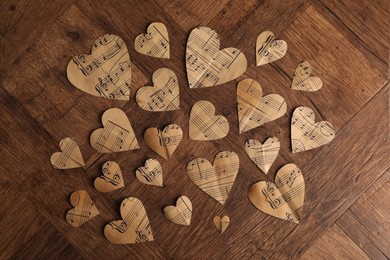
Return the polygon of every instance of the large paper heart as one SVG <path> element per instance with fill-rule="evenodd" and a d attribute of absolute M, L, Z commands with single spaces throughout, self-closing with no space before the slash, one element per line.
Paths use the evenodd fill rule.
<path fill-rule="evenodd" d="M 262 89 L 259 83 L 252 79 L 244 79 L 237 84 L 237 101 L 239 125 L 239 131 L 242 133 L 274 120 L 284 115 L 287 109 L 287 105 L 283 97 L 277 94 L 270 94 L 263 97 Z"/>
<path fill-rule="evenodd" d="M 147 30 L 146 34 L 141 34 L 136 37 L 134 43 L 135 50 L 140 53 L 143 54 L 154 57 L 161 58 L 170 59 L 170 47 L 168 33 L 166 26 L 163 23 L 155 22 L 150 24 Z"/>
<path fill-rule="evenodd" d="M 283 166 L 277 173 L 275 177 L 275 183 L 261 181 L 254 184 L 248 189 L 248 196 L 253 205 L 263 212 L 278 218 L 291 221 L 297 223 L 299 223 L 302 218 L 302 209 L 304 201 L 305 186 L 303 176 L 301 170 L 294 164 L 290 163 Z"/>
<path fill-rule="evenodd" d="M 87 192 L 83 190 L 79 190 L 72 193 L 70 197 L 70 202 L 73 208 L 68 211 L 66 215 L 66 219 L 68 223 L 75 227 L 79 227 L 80 226 L 99 214 L 100 214 L 98 210 L 93 202 Z"/>
<path fill-rule="evenodd" d="M 57 152 L 53 153 L 50 159 L 51 163 L 55 169 L 69 169 L 73 168 L 84 167 L 85 165 L 80 149 L 76 141 L 68 137 L 66 137 L 61 140 L 59 144 L 60 150 L 63 152 Z"/>
<path fill-rule="evenodd" d="M 291 136 L 292 152 L 295 153 L 305 151 L 322 146 L 328 143 L 334 139 L 335 135 L 335 130 L 331 123 L 327 121 L 322 121 L 315 123 L 315 115 L 312 109 L 302 106 L 295 109 L 291 121 Z"/>
<path fill-rule="evenodd" d="M 90 139 L 91 146 L 96 150 L 101 153 L 109 153 L 125 151 L 129 150 L 138 149 L 139 147 L 138 143 L 131 125 L 125 113 L 120 109 L 116 108 L 112 108 L 105 111 L 102 116 L 102 123 L 105 128 L 100 128 L 96 130 L 91 134 Z"/>
<path fill-rule="evenodd" d="M 149 241 L 154 241 L 154 239 L 148 217 L 145 209 L 141 201 L 134 197 L 130 197 L 123 200 L 120 207 L 120 213 L 123 220 L 112 221 L 105 226 L 104 230 L 104 234 L 107 239 L 112 243 L 117 244 L 128 244 L 139 243 Z"/>
<path fill-rule="evenodd" d="M 195 140 L 215 140 L 220 139 L 226 136 L 229 131 L 229 124 L 226 118 L 222 116 L 215 116 L 215 108 L 213 104 L 204 100 L 202 100 L 195 103 L 192 108 L 190 115 L 189 128 L 189 135 L 190 139 Z"/>
<path fill-rule="evenodd" d="M 219 85 L 237 78 L 245 72 L 247 67 L 247 61 L 245 55 L 239 50 L 235 48 L 227 48 L 220 50 L 220 40 L 218 34 L 213 30 L 207 27 L 198 27 L 192 30 L 187 42 L 186 57 L 186 65 L 189 87 L 194 88 L 211 87 L 217 85 Z"/>
<path fill-rule="evenodd" d="M 126 46 L 124 42 L 120 37 L 110 34 L 106 34 L 95 41 L 90 55 L 81 54 L 72 58 L 68 64 L 67 69 L 67 75 L 68 79 L 74 86 L 83 91 L 92 95 L 105 98 L 119 100 L 129 100 L 131 80 L 131 64 L 129 54 Z"/>
<path fill-rule="evenodd" d="M 137 92 L 136 97 L 136 101 L 141 108 L 147 111 L 151 111 L 155 112 L 166 111 L 179 110 L 180 108 L 179 87 L 177 78 L 174 72 L 169 69 L 165 68 L 160 68 L 153 73 L 152 81 L 154 86 L 147 86 L 140 88 Z"/>
<path fill-rule="evenodd" d="M 149 158 L 151 159 L 147 159 L 144 166 L 140 167 L 136 170 L 136 178 L 141 182 L 148 185 L 153 185 L 162 187 L 163 185 L 163 177 L 161 164 L 155 159 Z"/>
<path fill-rule="evenodd" d="M 116 162 L 112 161 L 108 161 L 103 164 L 102 169 L 103 175 L 96 178 L 94 182 L 94 186 L 98 191 L 103 192 L 110 192 L 124 187 L 124 183 L 123 176 L 121 170 L 119 166 Z"/>
<path fill-rule="evenodd" d="M 274 34 L 269 31 L 265 31 L 258 36 L 256 43 L 256 62 L 257 66 L 260 66 L 269 63 L 273 62 L 281 58 L 286 54 L 287 50 L 287 43 L 282 40 L 276 40 Z"/>
<path fill-rule="evenodd" d="M 215 216 L 213 220 L 214 223 L 217 228 L 217 229 L 221 231 L 221 233 L 225 233 L 224 232 L 228 226 L 230 222 L 230 218 L 226 215 L 221 218 L 220 216 Z"/>
<path fill-rule="evenodd" d="M 275 160 L 278 155 L 280 148 L 280 143 L 277 137 L 270 137 L 262 144 L 256 140 L 252 139 L 248 140 L 245 144 L 245 148 L 246 152 L 252 161 L 266 174 L 267 174 Z"/>
<path fill-rule="evenodd" d="M 295 90 L 306 91 L 315 91 L 319 90 L 322 86 L 323 85 L 322 80 L 318 77 L 310 76 L 312 71 L 312 67 L 311 66 L 307 61 L 303 61 L 296 68 L 292 82 L 292 86 L 291 88 Z"/>
<path fill-rule="evenodd" d="M 176 206 L 166 206 L 163 211 L 166 218 L 176 224 L 183 225 L 190 225 L 192 214 L 192 204 L 189 198 L 185 196 L 182 196 L 178 198 L 176 202 Z"/>
<path fill-rule="evenodd" d="M 210 196 L 222 204 L 225 204 L 229 193 L 233 185 L 237 175 L 239 167 L 239 158 L 236 153 L 229 151 L 223 151 L 218 153 L 215 157 L 213 166 L 206 158 L 197 158 L 189 162 L 187 166 L 187 173 L 190 178 L 196 185 Z"/>

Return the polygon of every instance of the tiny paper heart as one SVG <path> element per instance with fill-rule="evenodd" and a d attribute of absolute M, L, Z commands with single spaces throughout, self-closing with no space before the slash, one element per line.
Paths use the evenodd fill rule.
<path fill-rule="evenodd" d="M 274 34 L 269 31 L 265 31 L 258 36 L 256 43 L 256 60 L 257 66 L 260 66 L 269 63 L 273 62 L 281 58 L 286 54 L 287 50 L 287 43 L 282 40 L 276 40 Z"/>
<path fill-rule="evenodd" d="M 138 143 L 131 125 L 125 113 L 120 109 L 116 108 L 112 108 L 105 111 L 102 116 L 102 120 L 103 128 L 96 129 L 90 136 L 90 143 L 92 147 L 96 150 L 101 153 L 110 153 L 138 149 L 139 147 Z"/>
<path fill-rule="evenodd" d="M 322 121 L 315 123 L 315 115 L 312 109 L 302 106 L 295 109 L 291 121 L 291 136 L 292 152 L 295 153 L 305 151 L 322 146 L 328 143 L 333 140 L 335 136 L 335 132 L 334 128 L 330 122 L 326 121 Z"/>
<path fill-rule="evenodd" d="M 134 43 L 135 50 L 140 53 L 143 54 L 154 57 L 168 59 L 170 58 L 170 47 L 168 33 L 166 26 L 163 23 L 155 22 L 148 26 L 146 34 L 141 34 L 136 37 Z"/>
<path fill-rule="evenodd" d="M 92 95 L 105 98 L 119 100 L 129 100 L 131 80 L 131 64 L 129 54 L 126 46 L 124 42 L 120 37 L 110 34 L 106 34 L 95 41 L 90 55 L 81 54 L 72 58 L 68 64 L 67 69 L 67 75 L 68 79 L 74 86 L 83 91 Z"/>
<path fill-rule="evenodd" d="M 215 108 L 213 104 L 205 100 L 202 100 L 195 103 L 192 108 L 190 115 L 189 128 L 189 135 L 190 139 L 195 140 L 215 140 L 220 139 L 224 137 L 228 134 L 229 130 L 229 124 L 226 118 L 222 116 L 215 116 Z"/>
<path fill-rule="evenodd" d="M 66 219 L 68 223 L 75 227 L 79 227 L 80 226 L 99 214 L 100 214 L 98 210 L 93 202 L 87 192 L 83 190 L 79 190 L 72 193 L 70 197 L 70 202 L 73 208 L 68 211 L 66 215 Z"/>
<path fill-rule="evenodd" d="M 251 160 L 266 174 L 267 174 L 275 160 L 278 155 L 280 148 L 280 143 L 277 137 L 270 137 L 262 144 L 256 140 L 250 138 L 245 144 L 245 148 L 246 152 Z"/>
<path fill-rule="evenodd" d="M 322 80 L 318 77 L 310 76 L 312 69 L 311 65 L 306 61 L 302 61 L 296 68 L 292 82 L 292 86 L 291 88 L 295 90 L 306 91 L 315 91 L 319 90 L 322 86 L 323 85 Z"/>
<path fill-rule="evenodd" d="M 149 185 L 153 185 L 162 187 L 163 185 L 163 177 L 161 164 L 155 159 L 150 158 L 146 160 L 145 165 L 146 166 L 139 167 L 136 171 L 136 176 L 139 181 L 145 184 Z"/>
<path fill-rule="evenodd" d="M 174 72 L 169 69 L 165 68 L 160 68 L 153 73 L 152 81 L 154 86 L 147 86 L 140 88 L 137 92 L 136 97 L 136 101 L 141 108 L 147 111 L 151 111 L 155 112 L 166 111 L 179 110 L 180 106 L 179 87 L 177 78 Z"/>
<path fill-rule="evenodd" d="M 178 198 L 176 202 L 176 206 L 166 206 L 163 211 L 166 218 L 176 224 L 183 225 L 190 225 L 192 214 L 192 204 L 189 198 L 185 196 L 182 196 Z"/>
<path fill-rule="evenodd" d="M 263 212 L 278 218 L 291 221 L 297 223 L 299 223 L 302 218 L 302 209 L 304 201 L 305 185 L 303 176 L 301 170 L 294 164 L 290 163 L 283 166 L 277 173 L 275 177 L 275 183 L 264 181 L 257 182 L 250 187 L 248 191 L 248 196 L 253 205 Z"/>
<path fill-rule="evenodd" d="M 178 125 L 174 124 L 170 124 L 163 129 L 163 131 L 157 128 L 152 127 L 147 129 L 144 134 L 144 139 L 147 145 L 154 151 L 162 157 L 167 160 L 169 159 L 176 149 L 180 143 L 182 139 L 183 135 L 182 129 Z"/>
<path fill-rule="evenodd" d="M 123 220 L 112 221 L 105 226 L 104 230 L 104 234 L 107 240 L 115 244 L 128 244 L 139 243 L 149 241 L 154 241 L 154 239 L 148 217 L 145 209 L 141 201 L 134 197 L 130 197 L 123 200 L 120 207 L 120 213 Z"/>
<path fill-rule="evenodd" d="M 207 27 L 197 27 L 191 31 L 190 35 L 187 42 L 186 57 L 186 65 L 189 88 L 195 88 L 210 87 L 222 84 L 235 79 L 244 73 L 247 67 L 247 61 L 245 55 L 239 50 L 235 48 L 227 48 L 220 50 L 220 40 L 218 34 L 213 30 Z"/>
<path fill-rule="evenodd" d="M 104 163 L 102 167 L 102 169 L 103 175 L 96 178 L 94 182 L 94 185 L 95 189 L 101 192 L 110 192 L 121 188 L 124 187 L 124 183 L 123 176 L 121 170 L 119 166 L 116 162 L 112 161 L 107 161 L 109 162 Z"/>
<path fill-rule="evenodd" d="M 283 97 L 277 94 L 270 94 L 263 97 L 262 89 L 259 83 L 252 79 L 244 79 L 237 84 L 237 102 L 239 125 L 240 134 L 274 120 L 284 115 L 287 109 L 287 105 Z"/>
<path fill-rule="evenodd" d="M 191 180 L 201 189 L 210 196 L 219 202 L 224 205 L 228 197 L 228 195 L 233 185 L 237 175 L 239 167 L 239 158 L 236 153 L 229 151 L 223 151 L 218 153 L 215 157 L 213 166 L 206 158 L 197 158 L 189 162 L 187 166 L 187 173 Z"/>
<path fill-rule="evenodd" d="M 213 220 L 214 223 L 217 228 L 217 229 L 221 231 L 221 233 L 225 233 L 224 232 L 227 228 L 229 224 L 230 220 L 230 218 L 226 215 L 221 218 L 220 216 L 215 216 Z"/>
<path fill-rule="evenodd" d="M 76 141 L 68 137 L 66 137 L 61 140 L 59 144 L 60 150 L 63 152 L 57 152 L 53 153 L 50 159 L 51 163 L 55 169 L 69 169 L 73 168 L 84 167 L 85 165 L 80 149 Z"/>

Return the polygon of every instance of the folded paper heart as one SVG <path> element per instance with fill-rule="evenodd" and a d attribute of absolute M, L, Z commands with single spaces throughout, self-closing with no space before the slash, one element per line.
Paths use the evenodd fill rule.
<path fill-rule="evenodd" d="M 242 133 L 279 118 L 285 114 L 287 109 L 287 104 L 282 96 L 275 94 L 270 94 L 263 97 L 262 89 L 259 83 L 252 79 L 244 79 L 237 84 L 237 101 L 239 125 L 239 131 Z"/>
<path fill-rule="evenodd" d="M 312 67 L 311 66 L 307 61 L 303 61 L 296 68 L 292 82 L 292 86 L 291 88 L 295 90 L 306 91 L 315 91 L 319 90 L 322 86 L 323 85 L 322 80 L 318 77 L 310 76 L 312 71 Z"/>
<path fill-rule="evenodd" d="M 124 187 L 124 183 L 123 176 L 121 170 L 119 166 L 116 162 L 110 161 L 107 162 L 102 165 L 102 169 L 103 175 L 96 178 L 94 182 L 94 185 L 95 189 L 101 192 L 110 192 Z"/>
<path fill-rule="evenodd" d="M 192 214 L 192 204 L 189 198 L 185 196 L 182 196 L 178 198 L 176 202 L 176 206 L 166 206 L 163 211 L 166 218 L 176 224 L 183 225 L 190 225 Z"/>
<path fill-rule="evenodd" d="M 248 140 L 245 144 L 245 150 L 249 157 L 257 166 L 260 169 L 266 174 L 267 174 L 275 160 L 278 155 L 280 148 L 280 144 L 279 140 L 275 137 L 270 137 L 262 144 L 256 140 L 252 139 Z"/>
<path fill-rule="evenodd" d="M 170 46 L 168 32 L 166 26 L 162 23 L 158 22 L 154 22 L 148 26 L 146 34 L 141 34 L 136 37 L 134 43 L 134 47 L 137 52 L 150 56 L 159 58 L 170 59 Z"/>
<path fill-rule="evenodd" d="M 53 153 L 50 159 L 51 163 L 55 169 L 69 169 L 73 168 L 84 167 L 85 165 L 80 149 L 76 141 L 68 137 L 66 137 L 61 140 L 59 144 L 60 150 L 63 152 L 57 152 Z"/>
<path fill-rule="evenodd" d="M 155 159 L 146 159 L 145 166 L 139 167 L 136 171 L 136 176 L 139 181 L 145 184 L 149 185 L 153 185 L 162 187 L 163 185 L 163 177 L 161 164 Z"/>
<path fill-rule="evenodd" d="M 207 27 L 197 27 L 191 31 L 187 42 L 186 55 L 186 65 L 189 88 L 195 88 L 210 87 L 222 84 L 235 79 L 244 73 L 247 67 L 247 61 L 245 55 L 239 50 L 235 48 L 227 48 L 220 50 L 220 40 L 218 34 L 213 30 Z"/>
<path fill-rule="evenodd" d="M 253 205 L 263 212 L 278 218 L 298 223 L 302 220 L 302 209 L 304 201 L 305 186 L 303 176 L 301 170 L 294 164 L 290 163 L 283 166 L 277 173 L 275 177 L 275 183 L 261 181 L 254 184 L 248 189 L 248 196 Z"/>
<path fill-rule="evenodd" d="M 227 228 L 229 224 L 230 220 L 230 218 L 226 215 L 221 218 L 220 216 L 215 216 L 213 220 L 214 223 L 217 228 L 217 229 L 221 231 L 221 233 L 225 233 L 224 232 Z"/>
<path fill-rule="evenodd" d="M 90 55 L 81 54 L 72 58 L 68 64 L 67 69 L 67 75 L 68 79 L 74 86 L 83 91 L 92 95 L 105 98 L 119 100 L 129 100 L 131 80 L 131 64 L 129 54 L 126 46 L 124 42 L 120 37 L 110 34 L 106 34 L 95 41 Z"/>
<path fill-rule="evenodd" d="M 274 34 L 269 31 L 265 31 L 258 36 L 256 43 L 256 62 L 257 66 L 260 66 L 269 63 L 273 62 L 281 58 L 286 54 L 287 50 L 287 43 L 282 40 L 276 40 Z"/>
<path fill-rule="evenodd" d="M 98 210 L 93 202 L 87 192 L 83 190 L 79 190 L 72 193 L 70 197 L 70 202 L 73 208 L 68 211 L 66 215 L 66 219 L 68 223 L 75 227 L 79 227 L 80 226 L 99 214 L 100 214 Z"/>
<path fill-rule="evenodd" d="M 154 239 L 148 217 L 145 209 L 141 201 L 134 197 L 130 197 L 123 200 L 120 207 L 120 213 L 123 220 L 112 221 L 105 226 L 104 230 L 104 234 L 107 240 L 115 244 L 129 244 L 145 242 L 150 241 L 154 241 Z"/>

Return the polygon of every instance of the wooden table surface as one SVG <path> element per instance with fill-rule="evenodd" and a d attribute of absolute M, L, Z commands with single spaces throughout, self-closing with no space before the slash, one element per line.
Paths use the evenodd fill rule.
<path fill-rule="evenodd" d="M 128 1 L 5 0 L 0 2 L 0 162 L 0 259 L 32 258 L 160 259 L 170 258 L 229 259 L 263 258 L 282 259 L 300 257 L 311 259 L 326 258 L 385 259 L 390 257 L 389 116 L 389 2 L 385 0 L 359 1 L 314 0 L 268 1 L 251 0 L 189 1 L 178 0 Z M 113 33 L 123 38 L 129 50 L 132 63 L 131 98 L 129 102 L 113 101 L 88 95 L 72 86 L 66 78 L 66 65 L 74 54 L 88 53 L 94 40 L 106 33 Z M 185 71 L 185 49 L 187 37 L 193 28 L 200 25 L 211 27 L 219 33 L 222 47 L 236 47 L 243 51 L 248 61 L 248 69 L 242 77 L 221 86 L 204 89 L 189 89 Z M 269 216 L 256 209 L 247 198 L 247 190 L 254 182 L 273 179 L 280 166 L 290 162 L 297 164 L 302 170 L 306 185 L 303 219 L 299 225 Z M 236 108 L 236 83 L 246 77 L 258 80 L 266 93 L 278 93 L 286 99 L 288 106 L 286 115 L 273 122 L 239 135 Z M 194 158 L 203 156 L 209 160 L 222 150 L 232 150 L 240 156 L 240 170 L 225 207 L 212 199 L 193 184 L 186 174 L 186 164 Z M 103 229 L 107 222 L 120 218 L 119 211 L 120 202 L 131 195 L 143 200 L 156 241 L 130 245 L 113 245 L 104 238 Z M 139 150 L 112 154 L 99 154 L 89 145 L 89 134 L 101 126 L 100 115 L 109 107 L 121 107 L 129 117 L 141 146 Z M 336 138 L 324 147 L 297 154 L 290 152 L 290 121 L 293 109 L 300 105 L 308 106 L 315 111 L 316 118 L 330 121 L 336 129 Z M 152 72 L 161 67 L 171 68 L 178 76 L 181 99 L 181 111 L 158 113 L 144 112 L 135 102 L 135 93 L 138 88 L 150 83 Z M 231 130 L 226 138 L 210 142 L 188 140 L 188 116 L 193 103 L 203 98 L 216 105 L 217 112 L 228 119 Z M 160 21 L 167 25 L 171 42 L 171 60 L 163 60 L 136 53 L 133 43 L 135 37 L 146 30 L 148 23 Z M 148 148 L 141 137 L 148 127 L 162 127 L 173 122 L 179 124 L 185 133 L 182 143 L 169 161 L 164 161 Z M 267 177 L 246 156 L 244 142 L 251 137 L 263 142 L 268 136 L 277 136 L 281 141 L 281 152 Z M 78 189 L 86 190 L 102 213 L 78 229 L 65 222 L 65 212 L 70 209 L 69 194 Z M 285 57 L 271 64 L 256 67 L 254 47 L 257 36 L 266 29 L 288 42 L 288 51 Z M 55 170 L 50 163 L 50 155 L 59 149 L 58 142 L 69 135 L 79 143 L 87 167 L 70 170 Z M 123 170 L 126 185 L 124 189 L 107 194 L 100 193 L 93 188 L 93 180 L 101 174 L 100 168 L 107 159 L 117 161 Z M 322 78 L 324 85 L 320 91 L 309 93 L 290 90 L 291 81 L 296 65 L 303 60 L 309 61 L 314 69 L 314 74 Z M 187 195 L 192 201 L 194 210 L 191 225 L 187 227 L 173 224 L 163 217 L 163 206 L 173 204 L 179 195 Z M 147 186 L 137 181 L 134 172 L 149 157 L 157 157 L 162 163 L 164 174 L 164 188 Z M 229 214 L 231 222 L 225 233 L 220 234 L 212 223 L 215 215 Z"/>

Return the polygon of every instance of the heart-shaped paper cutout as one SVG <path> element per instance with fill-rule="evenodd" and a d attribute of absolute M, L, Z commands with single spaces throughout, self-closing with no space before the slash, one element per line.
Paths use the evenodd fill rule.
<path fill-rule="evenodd" d="M 66 219 L 68 223 L 75 227 L 79 227 L 80 226 L 99 214 L 100 214 L 98 210 L 93 202 L 87 192 L 83 190 L 79 190 L 72 193 L 70 197 L 70 202 L 73 208 L 68 211 L 66 215 Z"/>
<path fill-rule="evenodd" d="M 94 186 L 98 191 L 103 192 L 110 192 L 124 187 L 124 183 L 123 176 L 121 170 L 119 166 L 116 162 L 112 161 L 108 161 L 103 164 L 102 169 L 103 175 L 96 178 L 94 182 Z"/>
<path fill-rule="evenodd" d="M 213 220 L 214 223 L 217 229 L 221 231 L 221 233 L 225 233 L 224 232 L 227 228 L 229 224 L 230 220 L 230 218 L 226 215 L 221 218 L 220 216 L 215 216 Z"/>
<path fill-rule="evenodd" d="M 161 165 L 158 160 L 150 158 L 151 159 L 147 159 L 144 166 L 140 167 L 136 170 L 136 176 L 139 181 L 145 184 L 149 185 L 153 185 L 162 187 L 163 185 L 163 178 L 162 169 Z"/>
<path fill-rule="evenodd" d="M 247 65 L 247 61 L 245 55 L 239 50 L 235 48 L 227 48 L 220 50 L 220 40 L 218 34 L 213 30 L 207 27 L 198 27 L 192 30 L 187 42 L 186 57 L 186 65 L 189 88 L 195 88 L 210 87 L 228 82 L 240 76 L 246 71 Z"/>
<path fill-rule="evenodd" d="M 95 41 L 90 55 L 81 54 L 72 58 L 68 64 L 67 69 L 67 75 L 68 79 L 74 86 L 83 91 L 92 95 L 105 98 L 119 100 L 129 100 L 131 80 L 131 64 L 129 54 L 126 46 L 124 42 L 120 37 L 110 34 L 106 34 Z"/>
<path fill-rule="evenodd" d="M 222 116 L 215 116 L 215 108 L 213 104 L 205 100 L 202 100 L 195 103 L 192 108 L 190 115 L 189 128 L 189 135 L 190 139 L 195 140 L 215 140 L 220 139 L 224 137 L 228 134 L 229 130 L 229 124 L 226 118 Z"/>
<path fill-rule="evenodd" d="M 275 160 L 278 155 L 280 148 L 280 143 L 277 137 L 269 137 L 263 144 L 253 139 L 249 139 L 245 144 L 245 148 L 246 152 L 251 160 L 266 174 L 267 174 Z"/>
<path fill-rule="evenodd" d="M 291 121 L 291 136 L 292 152 L 295 153 L 305 151 L 322 146 L 328 143 L 334 139 L 335 135 L 335 130 L 331 123 L 327 121 L 322 121 L 315 123 L 315 115 L 312 109 L 302 106 L 295 109 Z"/>
<path fill-rule="evenodd" d="M 112 221 L 105 226 L 104 230 L 104 234 L 107 240 L 115 244 L 128 244 L 139 243 L 149 241 L 154 241 L 152 231 L 148 217 L 145 209 L 141 201 L 134 197 L 130 197 L 123 200 L 120 207 L 120 213 L 123 220 Z"/>
<path fill-rule="evenodd" d="M 141 34 L 136 37 L 134 43 L 135 50 L 140 53 L 143 54 L 154 57 L 161 58 L 170 59 L 170 47 L 168 33 L 166 26 L 163 23 L 155 22 L 148 26 L 146 34 Z"/>
<path fill-rule="evenodd" d="M 192 214 L 192 204 L 189 198 L 185 196 L 182 196 L 178 198 L 176 202 L 176 206 L 166 206 L 163 211 L 166 218 L 176 224 L 183 225 L 190 225 Z"/>
<path fill-rule="evenodd" d="M 55 169 L 69 169 L 73 168 L 84 167 L 85 165 L 80 149 L 76 141 L 68 137 L 66 137 L 61 140 L 59 144 L 60 150 L 63 152 L 57 152 L 53 153 L 50 159 L 51 163 Z"/>
<path fill-rule="evenodd" d="M 147 86 L 140 88 L 137 92 L 136 97 L 136 101 L 141 108 L 147 111 L 151 111 L 155 112 L 166 111 L 179 110 L 180 106 L 179 87 L 177 78 L 175 74 L 172 70 L 165 68 L 160 68 L 153 73 L 152 81 L 154 86 Z"/>
<path fill-rule="evenodd" d="M 239 125 L 239 131 L 242 133 L 257 127 L 274 120 L 284 115 L 287 109 L 287 105 L 283 97 L 277 94 L 270 94 L 263 97 L 262 89 L 259 83 L 252 79 L 244 79 L 237 84 L 237 101 Z"/>
<path fill-rule="evenodd" d="M 101 153 L 110 153 L 138 149 L 139 147 L 138 143 L 131 125 L 125 113 L 120 109 L 116 108 L 112 108 L 105 111 L 102 116 L 102 123 L 104 127 L 97 129 L 91 134 L 90 139 L 91 146 L 96 150 Z"/>
<path fill-rule="evenodd" d="M 187 166 L 187 173 L 190 178 L 196 185 L 210 196 L 219 202 L 224 205 L 228 197 L 228 195 L 233 185 L 237 175 L 239 167 L 239 158 L 236 153 L 229 151 L 223 151 L 218 153 L 215 157 L 213 166 L 206 158 L 197 158 L 189 162 Z"/>
<path fill-rule="evenodd" d="M 302 211 L 304 200 L 305 187 L 304 180 L 301 170 L 294 164 L 290 163 L 283 166 L 277 173 L 275 177 L 275 183 L 261 181 L 254 184 L 248 189 L 248 196 L 253 205 L 263 212 L 278 218 L 291 221 L 297 223 L 299 223 L 302 218 Z"/>
<path fill-rule="evenodd" d="M 315 91 L 319 90 L 322 86 L 323 85 L 322 81 L 319 77 L 311 76 L 312 68 L 310 64 L 306 61 L 302 61 L 296 68 L 292 82 L 292 86 L 291 88 L 295 90 L 306 91 Z"/>
<path fill-rule="evenodd" d="M 269 31 L 265 31 L 258 36 L 256 43 L 256 62 L 257 66 L 260 66 L 269 63 L 273 62 L 281 58 L 286 54 L 287 50 L 287 43 L 283 40 L 276 40 L 274 34 Z"/>

